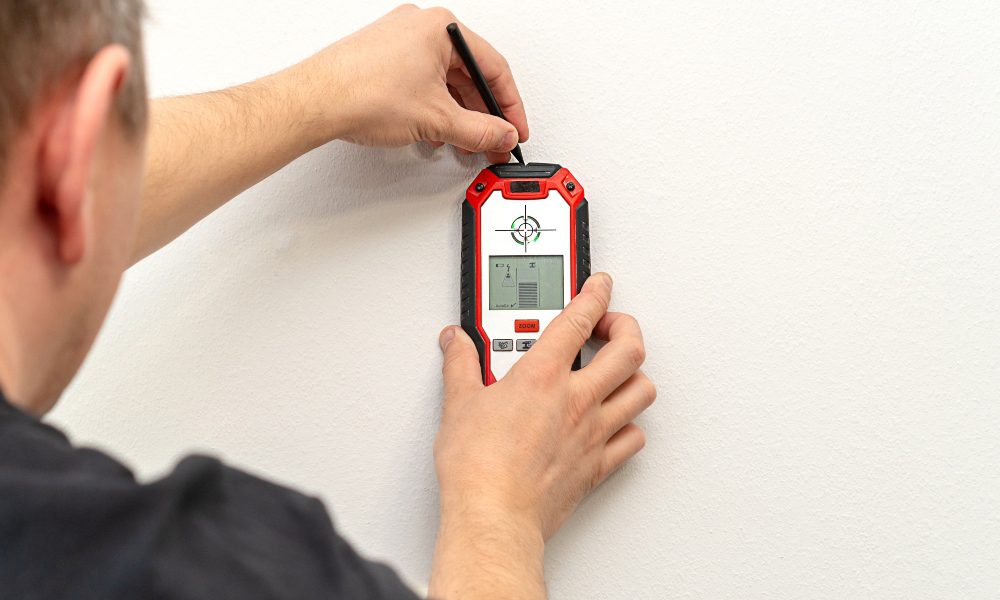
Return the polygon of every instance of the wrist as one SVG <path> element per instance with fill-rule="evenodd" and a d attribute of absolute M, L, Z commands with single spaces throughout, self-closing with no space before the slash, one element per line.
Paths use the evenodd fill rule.
<path fill-rule="evenodd" d="M 475 519 L 482 521 L 501 519 L 525 531 L 545 532 L 542 521 L 536 509 L 537 504 L 521 490 L 513 486 L 501 486 L 495 481 L 490 486 L 480 486 L 473 482 L 467 480 L 459 485 L 441 485 L 439 492 L 439 501 L 442 522 L 452 519 Z"/>
<path fill-rule="evenodd" d="M 536 538 L 541 541 L 541 546 L 544 546 L 544 532 L 539 519 L 531 513 L 513 506 L 509 503 L 483 498 L 468 498 L 447 500 L 442 493 L 440 515 L 441 529 L 454 527 L 472 531 L 500 530 L 527 541 L 532 541 Z"/>
<path fill-rule="evenodd" d="M 430 588 L 430 597 L 491 599 L 500 598 L 545 599 L 544 572 L 544 536 L 536 521 L 506 507 L 489 502 L 442 505 L 442 511 Z"/>
<path fill-rule="evenodd" d="M 347 132 L 346 124 L 347 120 L 343 105 L 345 95 L 328 57 L 324 56 L 324 64 L 320 65 L 315 64 L 319 57 L 314 56 L 274 75 L 278 86 L 283 90 L 289 113 L 294 120 L 288 124 L 307 152 L 336 139 L 344 137 Z"/>

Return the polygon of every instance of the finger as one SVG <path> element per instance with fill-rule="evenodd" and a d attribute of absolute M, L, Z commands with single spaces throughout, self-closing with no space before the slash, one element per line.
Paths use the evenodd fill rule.
<path fill-rule="evenodd" d="M 433 137 L 439 140 L 473 152 L 508 152 L 517 144 L 517 132 L 513 125 L 497 117 L 479 112 L 464 109 L 449 101 L 450 108 L 446 112 L 446 119 L 440 125 L 439 129 Z"/>
<path fill-rule="evenodd" d="M 521 97 L 506 59 L 482 38 L 463 24 L 458 24 L 482 72 L 505 116 L 516 127 L 521 143 L 528 140 L 529 130 L 524 106 Z M 451 69 L 465 68 L 457 52 L 452 50 L 450 64 Z"/>
<path fill-rule="evenodd" d="M 597 353 L 587 366 L 575 374 L 584 384 L 593 389 L 598 399 L 604 399 L 638 371 L 645 359 L 645 348 L 641 330 L 636 320 L 628 314 L 609 312 L 595 325 L 593 337 L 609 341 Z"/>
<path fill-rule="evenodd" d="M 439 343 L 443 353 L 443 364 L 442 368 L 444 381 L 445 409 L 452 403 L 468 396 L 483 387 L 482 373 L 479 361 L 478 351 L 470 338 L 460 327 L 450 326 L 442 331 L 439 337 Z"/>
<path fill-rule="evenodd" d="M 457 104 L 462 107 L 465 108 L 464 102 L 461 95 L 456 88 L 451 85 L 446 85 L 447 89 L 449 93 Z M 428 141 L 433 147 L 438 148 L 445 145 L 445 143 L 440 141 Z"/>
<path fill-rule="evenodd" d="M 386 16 L 404 14 L 418 10 L 419 10 L 419 7 L 412 3 L 402 4 L 403 5 L 398 6 L 388 13 Z"/>
<path fill-rule="evenodd" d="M 534 356 L 531 360 L 554 361 L 567 365 L 572 363 L 582 347 L 590 337 L 594 327 L 607 312 L 613 283 L 609 275 L 602 273 L 598 273 L 588 278 L 580 292 L 569 304 L 546 328 L 533 350 Z"/>
<path fill-rule="evenodd" d="M 605 436 L 609 438 L 632 421 L 652 405 L 656 398 L 656 387 L 647 376 L 640 372 L 635 374 L 609 396 L 602 404 L 600 410 L 600 418 Z"/>
<path fill-rule="evenodd" d="M 610 438 L 605 446 L 601 474 L 598 480 L 598 484 L 602 483 L 610 475 L 616 471 L 628 460 L 634 456 L 645 446 L 646 440 L 644 432 L 635 423 L 629 423 L 617 432 Z"/>
<path fill-rule="evenodd" d="M 487 161 L 491 164 L 506 164 L 510 162 L 510 158 L 511 154 L 508 152 L 499 153 L 491 152 L 486 152 Z"/>
<path fill-rule="evenodd" d="M 449 91 L 458 104 L 469 110 L 474 110 L 485 113 L 489 111 L 478 92 L 477 88 L 465 72 L 457 69 L 448 71 L 447 78 Z M 510 161 L 510 152 L 496 152 L 486 151 L 487 160 L 492 164 L 504 164 Z"/>
<path fill-rule="evenodd" d="M 453 69 L 448 71 L 446 78 L 449 91 L 454 90 L 453 96 L 460 105 L 469 110 L 474 110 L 485 113 L 490 113 L 474 84 L 466 73 L 459 69 Z"/>

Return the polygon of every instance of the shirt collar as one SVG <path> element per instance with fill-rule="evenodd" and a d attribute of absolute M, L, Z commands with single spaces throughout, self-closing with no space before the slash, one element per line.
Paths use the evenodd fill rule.
<path fill-rule="evenodd" d="M 18 413 L 22 412 L 21 410 L 10 402 L 4 394 L 2 389 L 0 389 L 0 413 Z"/>

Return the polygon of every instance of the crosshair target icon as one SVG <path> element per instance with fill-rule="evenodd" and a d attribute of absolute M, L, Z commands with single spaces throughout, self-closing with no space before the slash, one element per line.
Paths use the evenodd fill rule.
<path fill-rule="evenodd" d="M 498 232 L 510 232 L 511 237 L 516 243 L 525 247 L 525 252 L 527 252 L 527 245 L 538 241 L 542 231 L 555 231 L 555 229 L 542 229 L 537 219 L 527 214 L 527 205 L 524 206 L 524 214 L 514 219 L 509 229 L 497 229 Z"/>

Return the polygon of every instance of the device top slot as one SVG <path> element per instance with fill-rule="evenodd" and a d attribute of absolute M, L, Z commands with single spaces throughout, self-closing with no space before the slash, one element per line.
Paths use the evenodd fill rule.
<path fill-rule="evenodd" d="M 548 163 L 533 163 L 535 162 L 524 165 L 516 164 L 516 163 L 493 165 L 487 167 L 498 177 L 504 179 L 531 178 L 538 178 L 542 179 L 551 177 L 561 169 L 561 165 Z"/>

